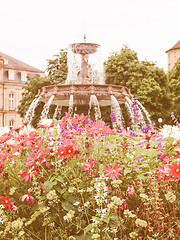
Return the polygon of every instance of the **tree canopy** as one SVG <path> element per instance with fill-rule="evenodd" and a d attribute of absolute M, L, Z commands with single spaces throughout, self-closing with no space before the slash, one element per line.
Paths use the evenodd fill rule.
<path fill-rule="evenodd" d="M 120 52 L 116 52 L 111 54 L 108 59 L 105 63 L 106 83 L 110 84 L 114 84 L 121 85 L 128 87 L 133 95 L 135 97 L 141 102 L 150 114 L 152 119 L 157 122 L 157 119 L 161 117 L 165 121 L 167 121 L 171 114 L 167 111 L 170 109 L 170 102 L 169 89 L 168 82 L 166 74 L 163 69 L 157 67 L 155 63 L 147 61 L 148 60 L 142 61 L 138 60 L 137 53 L 126 46 L 124 46 Z"/>
<path fill-rule="evenodd" d="M 168 73 L 168 77 L 170 89 L 171 95 L 171 100 L 173 105 L 172 107 L 172 111 L 173 111 L 175 116 L 179 119 L 180 119 L 180 57 L 177 62 L 176 62 L 174 66 Z"/>
<path fill-rule="evenodd" d="M 43 77 L 41 77 L 38 75 L 32 78 L 28 78 L 26 83 L 23 87 L 24 90 L 22 94 L 22 98 L 18 107 L 18 112 L 22 118 L 24 117 L 31 103 L 38 93 L 39 90 L 44 86 L 58 84 L 62 84 L 65 82 L 67 75 L 67 70 L 68 72 L 67 65 L 67 50 L 65 49 L 61 49 L 59 53 L 59 55 L 53 55 L 54 59 L 50 60 L 51 59 L 47 60 L 48 62 L 46 70 L 47 74 L 47 76 Z M 41 101 L 37 107 L 35 111 L 35 117 L 33 120 L 32 124 L 35 125 L 39 119 L 44 105 Z"/>

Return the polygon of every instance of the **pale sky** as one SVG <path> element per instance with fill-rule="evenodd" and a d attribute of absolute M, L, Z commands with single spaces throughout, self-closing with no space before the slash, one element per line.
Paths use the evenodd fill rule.
<path fill-rule="evenodd" d="M 2 52 L 16 58 L 44 71 L 47 65 L 46 59 L 52 59 L 54 54 L 58 54 L 60 49 L 67 48 L 69 44 L 83 41 L 83 34 L 86 33 L 87 37 L 87 42 L 91 42 L 100 44 L 102 48 L 102 57 L 103 61 L 107 60 L 112 51 L 119 51 L 124 44 L 137 53 L 140 60 L 146 60 L 156 62 L 159 67 L 167 71 L 167 55 L 165 52 L 180 40 L 180 0 L 99 0 L 53 0 L 49 1 L 45 0 L 0 0 L 0 27 L 1 31 L 0 40 L 0 52 Z"/>

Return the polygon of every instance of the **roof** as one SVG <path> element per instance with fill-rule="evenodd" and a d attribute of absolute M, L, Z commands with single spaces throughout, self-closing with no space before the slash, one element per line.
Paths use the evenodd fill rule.
<path fill-rule="evenodd" d="M 180 39 L 173 47 L 166 51 L 166 53 L 172 50 L 176 49 L 180 49 Z"/>
<path fill-rule="evenodd" d="M 39 73 L 43 73 L 43 71 L 29 65 L 19 60 L 5 54 L 1 52 L 0 53 L 0 59 L 2 59 L 7 60 L 7 64 L 4 63 L 4 67 L 8 69 L 12 69 L 24 71 L 35 72 Z"/>

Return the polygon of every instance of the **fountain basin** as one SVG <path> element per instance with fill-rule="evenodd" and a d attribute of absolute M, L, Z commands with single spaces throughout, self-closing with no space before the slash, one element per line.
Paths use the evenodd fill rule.
<path fill-rule="evenodd" d="M 85 43 L 75 43 L 68 46 L 72 49 L 72 50 L 74 53 L 83 55 L 87 55 L 95 53 L 100 46 L 101 45 L 93 43 L 89 43 L 83 42 Z"/>
<path fill-rule="evenodd" d="M 43 87 L 41 93 L 40 91 L 37 97 L 41 96 L 41 101 L 45 103 L 47 103 L 48 100 L 53 94 L 54 96 L 52 104 L 62 106 L 69 106 L 69 104 L 70 96 L 73 95 L 73 105 L 76 106 L 80 106 L 85 105 L 89 106 L 90 99 L 91 95 L 95 95 L 97 98 L 100 106 L 111 106 L 111 95 L 113 95 L 117 100 L 119 104 L 125 103 L 125 97 L 132 99 L 132 96 L 128 88 L 127 88 L 123 86 L 102 84 L 103 85 L 97 84 L 71 84 L 69 85 L 66 84 L 62 85 L 51 85 Z"/>

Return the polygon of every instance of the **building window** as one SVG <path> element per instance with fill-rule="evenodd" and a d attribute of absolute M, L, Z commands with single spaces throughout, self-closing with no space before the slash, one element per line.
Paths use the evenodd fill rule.
<path fill-rule="evenodd" d="M 9 96 L 9 110 L 14 110 L 15 108 L 15 97 L 14 93 L 10 93 Z"/>
<path fill-rule="evenodd" d="M 21 72 L 21 81 L 25 82 L 27 79 L 27 73 L 25 72 Z"/>
<path fill-rule="evenodd" d="M 15 79 L 15 77 L 14 70 L 9 70 L 8 73 L 8 79 L 14 81 Z"/>
<path fill-rule="evenodd" d="M 9 123 L 9 127 L 11 130 L 14 126 L 14 120 L 11 120 Z"/>

